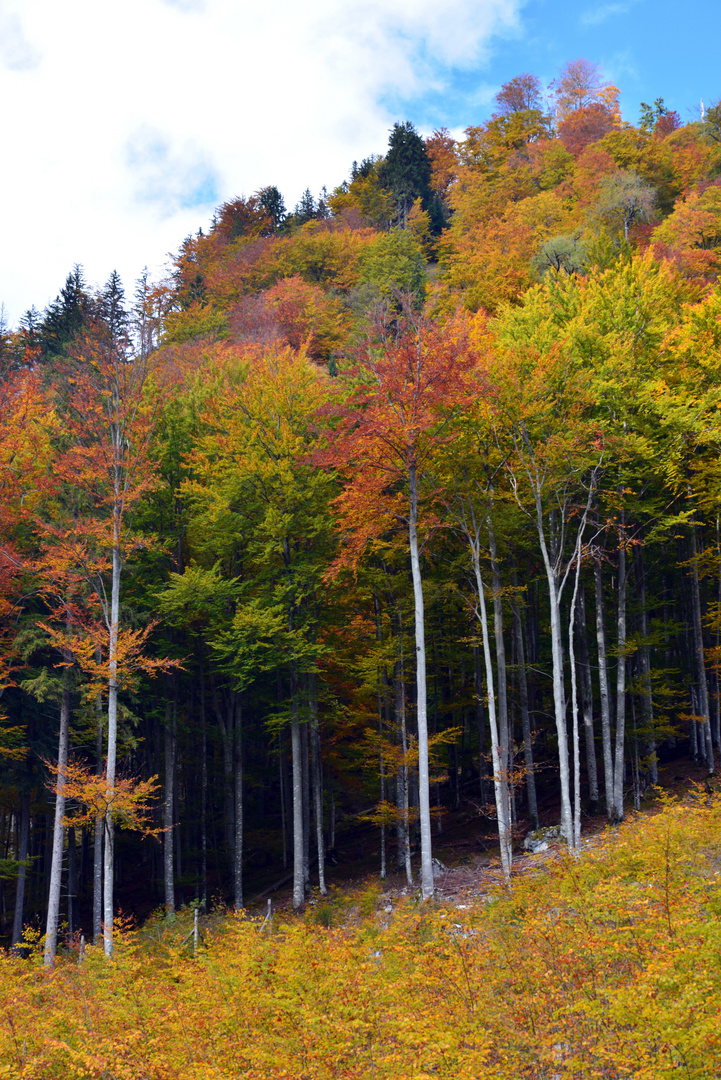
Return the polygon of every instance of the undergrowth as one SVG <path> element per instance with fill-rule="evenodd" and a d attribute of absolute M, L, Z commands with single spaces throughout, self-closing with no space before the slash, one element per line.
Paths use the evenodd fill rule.
<path fill-rule="evenodd" d="M 99 950 L 63 956 L 50 974 L 43 969 L 39 951 L 27 959 L 0 957 L 0 1077 L 25 1080 L 203 1080 L 229 1077 L 308 1080 L 394 1078 L 411 1080 L 560 1080 L 684 1078 L 698 1080 L 721 1076 L 721 800 L 698 799 L 671 805 L 608 833 L 579 859 L 563 856 L 475 906 L 456 907 L 405 901 L 379 910 L 380 891 L 372 886 L 354 896 L 322 898 L 303 919 L 278 915 L 264 922 L 233 915 L 203 920 L 197 951 L 192 938 L 192 913 L 170 921 L 158 916 L 138 931 L 122 930 L 114 958 L 107 962 Z"/>

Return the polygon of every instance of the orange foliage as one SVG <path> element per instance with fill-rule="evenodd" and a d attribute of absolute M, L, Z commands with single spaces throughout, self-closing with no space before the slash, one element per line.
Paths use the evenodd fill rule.
<path fill-rule="evenodd" d="M 431 165 L 431 191 L 442 200 L 446 199 L 451 185 L 456 177 L 458 165 L 456 154 L 456 142 L 445 127 L 434 131 L 432 136 L 426 138 L 425 143 Z"/>
<path fill-rule="evenodd" d="M 276 283 L 265 295 L 266 304 L 273 311 L 288 343 L 295 349 L 305 348 L 309 356 L 316 360 L 326 359 L 331 351 L 340 347 L 347 331 L 347 320 L 338 302 L 318 285 L 306 282 L 298 273 Z"/>
<path fill-rule="evenodd" d="M 304 921 L 201 914 L 196 950 L 191 913 L 153 921 L 142 931 L 118 930 L 115 959 L 109 964 L 92 948 L 60 958 L 54 971 L 6 954 L 0 957 L 0 1057 L 8 1077 L 210 1080 L 219 1076 L 242 1076 L 252 1080 L 410 1080 L 524 1080 L 628 1077 L 632 1080 L 669 1080 L 680 1075 L 700 1080 L 713 1076 L 720 1051 L 721 968 L 717 856 L 721 826 L 719 802 L 696 797 L 593 839 L 578 859 L 558 857 L 515 876 L 509 890 L 491 889 L 482 898 L 420 907 L 374 888 L 318 904 Z"/>
<path fill-rule="evenodd" d="M 664 257 L 673 261 L 686 276 L 711 282 L 718 280 L 721 255 L 721 183 L 717 182 L 703 190 L 693 189 L 676 202 L 673 213 L 654 230 L 652 237 L 652 249 L 658 258 Z"/>
<path fill-rule="evenodd" d="M 568 152 L 576 156 L 580 155 L 587 147 L 597 142 L 616 127 L 617 121 L 613 112 L 602 103 L 592 103 L 569 113 L 558 125 L 559 138 Z"/>
<path fill-rule="evenodd" d="M 68 762 L 63 770 L 62 793 L 66 801 L 66 807 L 75 805 L 65 819 L 65 826 L 93 826 L 98 817 L 105 819 L 108 811 L 118 827 L 141 832 L 145 835 L 159 836 L 166 830 L 154 827 L 154 809 L 153 800 L 160 787 L 156 775 L 145 781 L 127 777 L 115 778 L 114 786 L 108 788 L 106 776 L 78 762 Z M 56 764 L 46 761 L 45 765 L 57 778 L 59 770 Z M 57 792 L 57 786 L 53 786 L 52 791 Z"/>

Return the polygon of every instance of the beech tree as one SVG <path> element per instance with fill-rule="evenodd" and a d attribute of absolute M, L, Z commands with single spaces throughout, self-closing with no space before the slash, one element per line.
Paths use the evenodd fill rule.
<path fill-rule="evenodd" d="M 142 655 L 146 633 L 121 628 L 121 587 L 123 566 L 140 539 L 133 528 L 135 508 L 153 483 L 153 466 L 148 455 L 159 402 L 148 392 L 149 360 L 131 353 L 127 338 L 102 325 L 74 342 L 64 374 L 64 383 L 58 387 L 58 402 L 69 444 L 56 463 L 57 476 L 82 494 L 87 507 L 81 518 L 64 527 L 50 527 L 56 560 L 74 574 L 83 575 L 102 621 L 87 620 L 91 640 L 84 652 L 85 666 L 97 680 L 106 680 L 107 708 L 107 750 L 105 777 L 108 807 L 112 804 L 116 778 L 118 730 L 118 691 L 127 672 L 132 666 L 151 672 L 163 665 Z M 114 819 L 109 810 L 104 821 L 103 938 L 106 956 L 113 952 L 114 888 Z M 59 635 L 57 640 L 72 654 L 77 652 L 71 637 Z M 95 649 L 101 649 L 101 664 L 96 664 Z"/>
<path fill-rule="evenodd" d="M 465 395 L 474 360 L 461 326 L 442 329 L 414 313 L 409 301 L 405 302 L 400 319 L 382 318 L 370 328 L 366 342 L 353 355 L 354 385 L 339 414 L 336 431 L 328 436 L 329 448 L 316 456 L 319 462 L 334 465 L 346 483 L 335 504 L 341 521 L 350 534 L 342 560 L 352 560 L 379 543 L 384 533 L 402 524 L 408 538 L 414 605 L 422 894 L 427 899 L 434 893 L 430 809 L 425 627 L 425 610 L 420 556 L 436 520 L 428 468 L 434 449 L 447 435 L 448 416 Z"/>

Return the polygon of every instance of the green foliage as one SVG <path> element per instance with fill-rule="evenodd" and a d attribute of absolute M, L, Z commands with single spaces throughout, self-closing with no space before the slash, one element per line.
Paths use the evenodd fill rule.
<path fill-rule="evenodd" d="M 391 299 L 399 292 L 410 293 L 420 299 L 423 295 L 425 280 L 425 261 L 419 244 L 409 232 L 395 230 L 382 236 L 372 245 L 365 249 L 360 259 L 359 284 L 371 286 L 385 299 Z"/>

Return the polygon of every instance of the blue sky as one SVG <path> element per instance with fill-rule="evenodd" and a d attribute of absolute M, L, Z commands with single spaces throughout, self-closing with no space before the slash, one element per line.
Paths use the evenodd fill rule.
<path fill-rule="evenodd" d="M 719 57 L 721 6 L 705 0 L 691 0 L 685 4 L 644 0 L 613 0 L 597 3 L 575 3 L 570 0 L 530 0 L 520 8 L 518 30 L 499 37 L 487 62 L 480 71 L 473 66 L 444 71 L 446 86 L 441 92 L 429 92 L 412 104 L 413 119 L 426 126 L 464 127 L 487 118 L 492 97 L 498 86 L 516 74 L 530 70 L 547 86 L 565 62 L 582 57 L 601 63 L 608 80 L 620 87 L 623 119 L 633 123 L 638 120 L 640 102 L 663 97 L 667 107 L 678 111 L 684 123 L 697 117 L 700 99 L 717 101 L 721 93 L 721 64 Z"/>
<path fill-rule="evenodd" d="M 186 234 L 207 225 L 218 202 L 277 183 L 291 209 L 307 185 L 315 192 L 343 181 L 353 160 L 384 151 L 392 122 L 410 118 L 424 133 L 443 125 L 457 131 L 488 118 L 496 90 L 512 76 L 530 70 L 547 85 L 564 62 L 582 57 L 602 64 L 607 77 L 620 87 L 623 118 L 635 122 L 640 101 L 660 97 L 685 120 L 692 119 L 701 97 L 707 102 L 721 98 L 718 55 L 719 9 L 708 0 L 690 0 L 685 4 L 629 0 L 577 4 L 559 0 L 393 0 L 286 0 L 125 0 L 120 6 L 85 0 L 0 0 L 0 90 L 5 106 L 3 120 L 4 167 L 0 178 L 2 245 L 0 299 L 12 324 L 34 303 L 41 310 L 54 298 L 73 264 L 81 262 L 91 285 L 100 286 L 118 268 L 129 291 L 145 265 L 158 277 Z"/>

